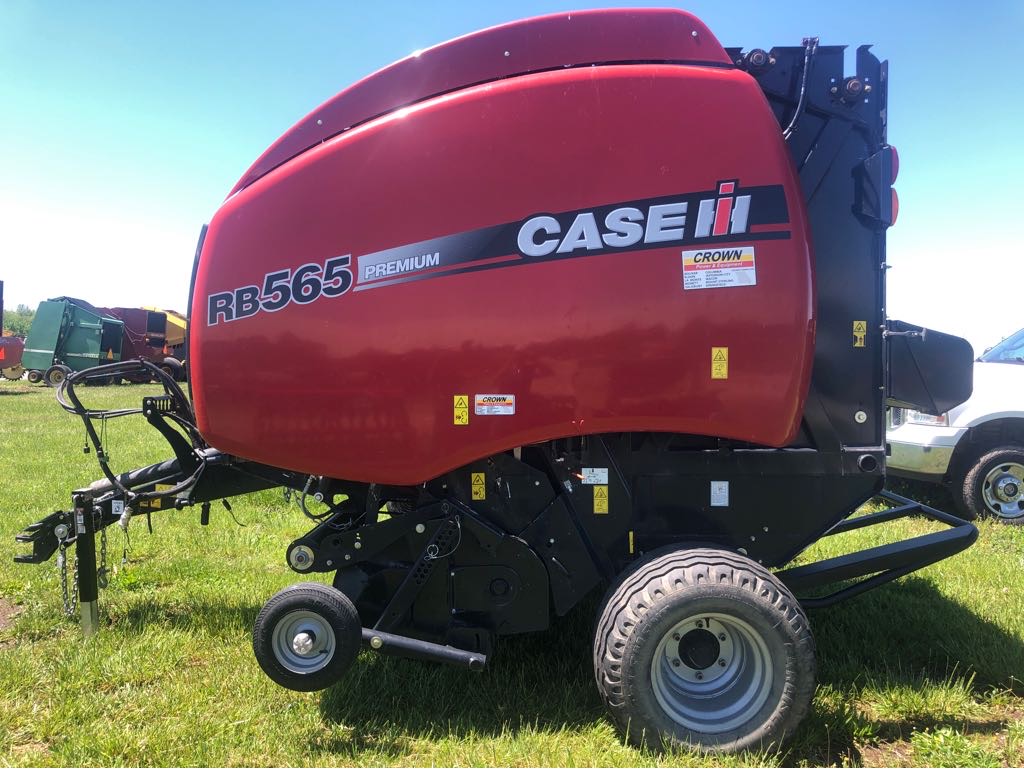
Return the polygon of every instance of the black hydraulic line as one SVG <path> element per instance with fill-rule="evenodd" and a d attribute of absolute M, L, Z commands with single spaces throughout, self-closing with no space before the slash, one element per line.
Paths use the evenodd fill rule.
<path fill-rule="evenodd" d="M 805 50 L 804 62 L 801 79 L 800 91 L 797 104 L 793 115 L 788 125 L 783 131 L 784 140 L 788 140 L 794 129 L 797 121 L 803 112 L 806 99 L 808 74 L 813 56 L 817 49 L 819 40 L 816 36 L 803 39 Z"/>
<path fill-rule="evenodd" d="M 89 438 L 96 450 L 97 460 L 104 475 L 112 486 L 124 494 L 127 501 L 148 499 L 175 495 L 193 486 L 198 480 L 205 466 L 204 460 L 194 451 L 197 463 L 193 472 L 172 488 L 160 491 L 135 492 L 123 485 L 110 468 L 103 444 L 92 423 L 94 419 L 106 419 L 142 413 L 143 409 L 129 409 L 106 411 L 87 410 L 75 392 L 74 386 L 77 381 L 134 373 L 145 372 L 158 378 L 174 408 L 167 415 L 175 414 L 175 421 L 183 426 L 190 438 L 194 447 L 206 446 L 194 425 L 194 414 L 184 394 L 172 377 L 153 364 L 142 359 L 96 367 L 78 372 L 66 378 L 57 390 L 57 400 L 64 409 L 81 417 Z M 65 393 L 70 403 L 64 399 Z"/>

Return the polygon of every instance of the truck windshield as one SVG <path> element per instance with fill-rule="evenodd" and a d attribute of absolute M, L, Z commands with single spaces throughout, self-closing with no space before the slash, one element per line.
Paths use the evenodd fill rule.
<path fill-rule="evenodd" d="M 979 360 L 985 362 L 1024 363 L 1024 329 L 1021 329 L 997 344 L 982 355 Z"/>

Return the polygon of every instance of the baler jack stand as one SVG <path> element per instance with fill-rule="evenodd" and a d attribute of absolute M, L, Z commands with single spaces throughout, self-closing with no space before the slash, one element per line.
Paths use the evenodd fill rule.
<path fill-rule="evenodd" d="M 98 586 L 96 556 L 94 512 L 92 502 L 80 494 L 74 496 L 74 522 L 76 535 L 75 543 L 78 566 L 75 588 L 78 592 L 81 623 L 83 634 L 86 638 L 94 636 L 98 629 Z"/>

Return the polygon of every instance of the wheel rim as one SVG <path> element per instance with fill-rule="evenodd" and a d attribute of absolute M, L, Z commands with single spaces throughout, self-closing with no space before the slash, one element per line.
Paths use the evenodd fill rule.
<path fill-rule="evenodd" d="M 55 386 L 60 384 L 64 381 L 65 377 L 64 373 L 61 371 L 55 371 L 50 374 L 48 381 Z"/>
<path fill-rule="evenodd" d="M 694 732 L 717 734 L 733 730 L 749 721 L 768 700 L 774 675 L 774 666 L 767 644 L 758 632 L 747 622 L 727 614 L 712 613 L 691 616 L 676 624 L 660 641 L 652 661 L 652 684 L 655 697 L 667 715 L 678 724 Z"/>
<path fill-rule="evenodd" d="M 306 610 L 289 612 L 275 625 L 272 638 L 272 649 L 277 661 L 290 672 L 298 674 L 312 674 L 326 667 L 334 656 L 336 645 L 335 633 L 330 624 L 320 615 Z"/>
<path fill-rule="evenodd" d="M 12 381 L 16 381 L 21 379 L 25 371 L 24 366 L 19 365 L 1 369 L 0 374 L 5 378 Z"/>
<path fill-rule="evenodd" d="M 986 475 L 982 484 L 982 496 L 986 509 L 991 513 L 1002 518 L 1018 518 L 1024 515 L 1024 465 L 1014 462 L 1006 462 L 994 466 Z"/>

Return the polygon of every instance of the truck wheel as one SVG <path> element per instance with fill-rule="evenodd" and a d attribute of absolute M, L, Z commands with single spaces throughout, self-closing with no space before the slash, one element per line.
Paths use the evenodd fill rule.
<path fill-rule="evenodd" d="M 788 589 L 763 567 L 732 552 L 709 549 L 657 551 L 631 571 L 610 592 L 598 623 L 594 646 L 594 663 L 599 692 L 614 720 L 632 744 L 654 747 L 690 747 L 724 752 L 766 748 L 792 733 L 807 711 L 815 688 L 815 646 L 804 611 Z"/>
<path fill-rule="evenodd" d="M 28 381 L 33 384 L 36 384 L 42 381 L 43 375 L 41 371 L 37 370 L 29 370 L 27 377 Z"/>
<path fill-rule="evenodd" d="M 257 661 L 266 674 L 279 685 L 295 691 L 314 691 L 323 689 L 335 683 L 356 659 L 361 643 L 361 624 L 357 611 L 349 598 L 336 589 L 320 583 L 301 583 L 281 590 L 266 603 L 256 619 L 253 634 L 253 645 Z"/>
<path fill-rule="evenodd" d="M 66 366 L 60 364 L 56 364 L 48 368 L 43 376 L 45 383 L 49 386 L 56 387 L 60 386 L 71 372 L 71 369 Z"/>
<path fill-rule="evenodd" d="M 159 368 L 174 379 L 176 381 L 182 381 L 184 377 L 184 370 L 182 364 L 176 359 L 172 357 L 167 357 L 159 364 Z"/>
<path fill-rule="evenodd" d="M 991 517 L 1003 523 L 1020 525 L 1024 524 L 1024 447 L 1008 445 L 992 449 L 984 454 L 968 467 L 957 487 L 958 504 L 964 512 L 972 517 L 982 516 Z"/>

